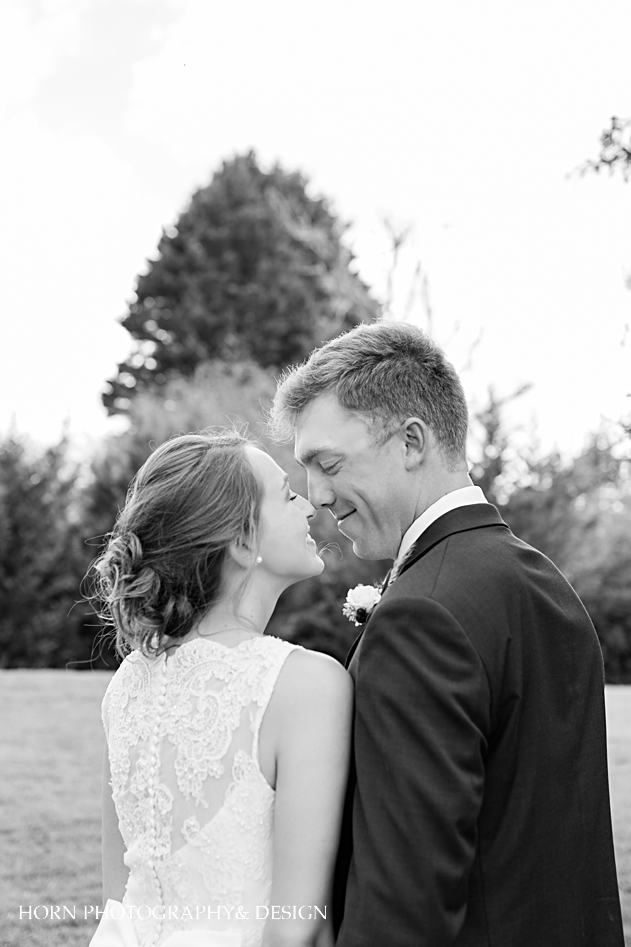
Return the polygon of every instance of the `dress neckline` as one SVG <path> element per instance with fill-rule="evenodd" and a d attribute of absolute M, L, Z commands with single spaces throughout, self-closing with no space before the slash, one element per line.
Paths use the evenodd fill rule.
<path fill-rule="evenodd" d="M 213 640 L 211 636 L 205 636 L 201 635 L 184 642 L 172 649 L 171 653 L 163 652 L 166 661 L 170 660 L 178 654 L 182 648 L 201 642 L 211 646 L 218 647 L 225 651 L 238 651 L 249 645 L 254 641 L 265 639 L 269 639 L 274 636 L 262 634 L 241 641 L 235 645 L 227 645 L 219 641 Z"/>

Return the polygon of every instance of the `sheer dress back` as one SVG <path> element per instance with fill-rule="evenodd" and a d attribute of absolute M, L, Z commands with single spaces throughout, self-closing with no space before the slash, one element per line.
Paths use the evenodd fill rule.
<path fill-rule="evenodd" d="M 126 848 L 125 861 L 130 873 L 123 904 L 131 915 L 141 947 L 157 947 L 176 930 L 239 930 L 243 947 L 259 947 L 265 913 L 261 908 L 269 904 L 272 879 L 272 832 L 274 792 L 261 772 L 258 760 L 258 744 L 261 722 L 284 662 L 295 646 L 274 637 L 255 637 L 230 648 L 208 638 L 191 639 L 169 654 L 148 658 L 137 650 L 127 657 L 110 682 L 101 706 L 111 768 L 112 794 Z"/>

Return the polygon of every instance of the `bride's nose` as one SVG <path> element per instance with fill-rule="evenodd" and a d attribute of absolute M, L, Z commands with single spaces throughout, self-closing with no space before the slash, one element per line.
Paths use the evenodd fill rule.
<path fill-rule="evenodd" d="M 309 520 L 314 517 L 316 513 L 316 510 L 310 501 L 300 495 L 299 497 L 300 503 L 300 509 Z"/>

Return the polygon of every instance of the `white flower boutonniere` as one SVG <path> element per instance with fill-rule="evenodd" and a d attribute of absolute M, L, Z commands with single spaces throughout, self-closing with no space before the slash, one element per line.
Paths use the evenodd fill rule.
<path fill-rule="evenodd" d="M 380 600 L 382 593 L 379 587 L 360 584 L 348 591 L 346 601 L 342 609 L 344 616 L 357 625 L 364 624 Z"/>

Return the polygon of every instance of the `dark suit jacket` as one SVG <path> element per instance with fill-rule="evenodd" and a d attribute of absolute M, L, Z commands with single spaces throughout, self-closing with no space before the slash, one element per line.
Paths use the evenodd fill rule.
<path fill-rule="evenodd" d="M 356 645 L 349 668 L 357 686 L 353 773 L 336 883 L 336 913 L 345 903 L 338 947 L 624 947 L 612 838 L 607 766 L 602 655 L 592 623 L 573 589 L 547 558 L 515 537 L 490 504 L 461 507 L 442 516 L 421 535 L 398 578 L 385 592 Z"/>

